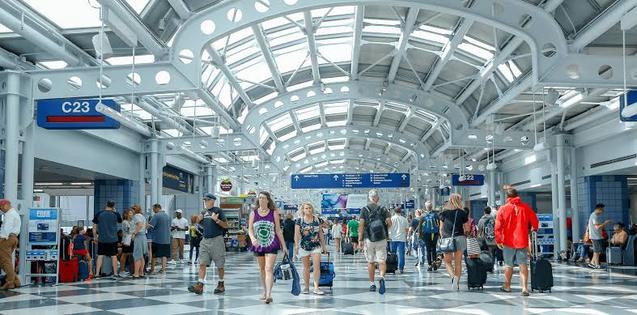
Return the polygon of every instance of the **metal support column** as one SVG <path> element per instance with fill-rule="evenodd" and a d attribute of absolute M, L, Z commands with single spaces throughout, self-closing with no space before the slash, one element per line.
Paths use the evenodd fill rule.
<path fill-rule="evenodd" d="M 577 166 L 576 148 L 572 146 L 570 154 L 570 184 L 571 202 L 572 232 L 572 236 L 573 240 L 579 239 L 582 234 L 580 234 L 579 212 L 578 201 Z"/>
<path fill-rule="evenodd" d="M 146 208 L 146 154 L 141 153 L 139 157 L 139 163 L 138 186 L 138 201 L 141 208 L 145 214 Z"/>
<path fill-rule="evenodd" d="M 206 192 L 215 194 L 214 183 L 214 178 L 215 166 L 213 165 L 208 165 L 206 168 Z"/>
<path fill-rule="evenodd" d="M 559 206 L 558 197 L 558 181 L 556 159 L 551 156 L 551 185 L 552 207 L 553 222 L 554 246 L 554 257 L 557 258 L 559 254 L 560 250 L 559 233 L 559 223 L 558 212 L 557 210 Z M 550 151 L 549 155 L 553 150 Z"/>
<path fill-rule="evenodd" d="M 496 174 L 495 170 L 490 170 L 488 173 L 488 188 L 487 186 L 488 191 L 487 193 L 488 199 L 488 206 L 492 207 L 495 206 L 496 186 L 496 177 L 495 179 Z"/>
<path fill-rule="evenodd" d="M 499 203 L 501 206 L 505 204 L 506 202 L 507 197 L 506 196 L 506 192 L 501 188 L 506 184 L 504 181 L 504 174 L 503 172 L 499 172 L 499 177 L 498 175 L 499 181 L 499 185 L 498 183 L 497 189 L 499 193 L 500 203 Z"/>
<path fill-rule="evenodd" d="M 19 211 L 22 220 L 21 231 L 19 239 L 19 248 L 24 249 L 28 247 L 28 234 L 25 232 L 28 227 L 28 211 L 33 205 L 34 170 L 34 161 L 35 157 L 34 152 L 34 138 L 33 140 L 34 125 L 31 111 L 24 110 L 23 114 L 28 120 L 25 119 L 21 121 L 28 121 L 29 125 L 24 130 L 24 141 L 22 144 L 22 164 L 21 175 L 22 179 L 21 188 L 21 194 L 22 200 Z M 20 255 L 19 266 L 20 273 L 19 276 L 21 283 L 28 284 L 26 275 L 27 263 L 25 255 Z"/>
<path fill-rule="evenodd" d="M 154 138 L 151 142 L 150 158 L 151 162 L 150 164 L 151 190 L 151 204 L 160 203 L 161 195 L 161 187 L 160 183 L 161 177 L 160 178 L 159 157 L 159 148 L 158 141 Z"/>
<path fill-rule="evenodd" d="M 558 212 L 557 210 L 559 227 L 554 227 L 559 229 L 559 249 L 567 249 L 566 205 L 565 176 L 565 149 L 563 141 L 559 141 L 556 148 L 557 162 L 557 180 L 558 202 Z"/>
<path fill-rule="evenodd" d="M 18 170 L 19 148 L 19 133 L 20 111 L 20 74 L 15 72 L 7 72 L 7 80 L 6 84 L 7 90 L 5 106 L 5 129 L 5 166 L 4 189 L 4 198 L 10 200 L 13 204 L 18 204 Z"/>

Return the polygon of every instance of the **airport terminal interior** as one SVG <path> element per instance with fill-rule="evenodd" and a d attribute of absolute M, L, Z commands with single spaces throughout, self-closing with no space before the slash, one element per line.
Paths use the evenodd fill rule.
<path fill-rule="evenodd" d="M 0 314 L 613 314 L 637 314 L 637 0 L 1 0 L 0 15 Z"/>

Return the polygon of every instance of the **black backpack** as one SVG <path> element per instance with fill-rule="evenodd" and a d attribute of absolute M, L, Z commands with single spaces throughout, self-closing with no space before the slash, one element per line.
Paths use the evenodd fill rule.
<path fill-rule="evenodd" d="M 366 206 L 365 208 L 369 211 L 369 218 L 370 222 L 367 229 L 369 240 L 372 242 L 376 242 L 388 239 L 387 236 L 386 224 L 384 215 L 385 209 L 380 206 L 373 210 Z"/>

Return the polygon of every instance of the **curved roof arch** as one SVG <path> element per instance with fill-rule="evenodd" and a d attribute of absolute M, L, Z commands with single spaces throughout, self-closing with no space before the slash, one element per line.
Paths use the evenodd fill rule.
<path fill-rule="evenodd" d="M 429 152 L 424 144 L 413 138 L 397 132 L 375 127 L 353 128 L 333 127 L 313 131 L 307 133 L 303 136 L 289 139 L 277 145 L 272 154 L 272 161 L 275 163 L 282 163 L 286 160 L 287 152 L 291 152 L 315 142 L 329 140 L 337 138 L 360 139 L 371 139 L 391 144 L 404 150 L 415 157 L 417 162 L 428 159 L 424 152 Z"/>
<path fill-rule="evenodd" d="M 307 156 L 300 160 L 291 163 L 287 173 L 296 173 L 301 172 L 310 167 L 314 169 L 322 168 L 321 163 L 329 162 L 325 165 L 347 164 L 345 163 L 329 163 L 332 161 L 356 161 L 356 163 L 366 162 L 374 164 L 378 163 L 383 165 L 388 168 L 389 171 L 405 171 L 409 172 L 414 165 L 408 162 L 404 162 L 381 153 L 370 150 L 359 150 L 346 149 L 342 150 L 327 150 L 327 151 Z M 354 168 L 362 166 L 353 165 Z M 308 173 L 312 171 L 304 171 Z"/>

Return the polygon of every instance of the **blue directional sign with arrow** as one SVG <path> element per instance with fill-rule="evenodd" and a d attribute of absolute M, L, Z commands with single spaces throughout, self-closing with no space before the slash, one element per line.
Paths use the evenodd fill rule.
<path fill-rule="evenodd" d="M 356 174 L 291 174 L 291 189 L 315 189 L 338 188 L 400 188 L 409 187 L 410 183 L 410 174 L 406 173 L 360 173 Z"/>

